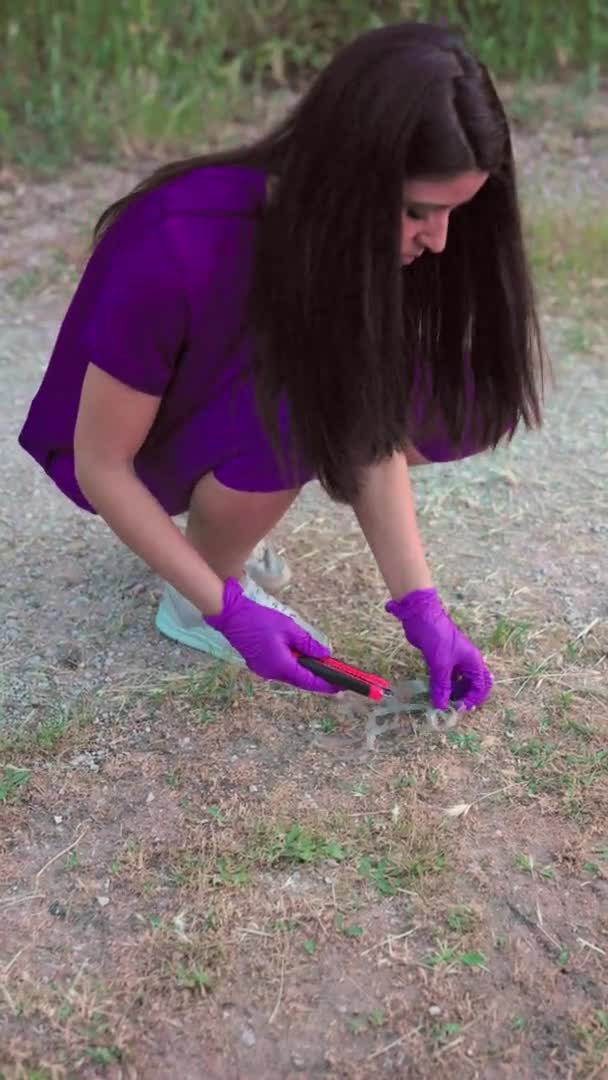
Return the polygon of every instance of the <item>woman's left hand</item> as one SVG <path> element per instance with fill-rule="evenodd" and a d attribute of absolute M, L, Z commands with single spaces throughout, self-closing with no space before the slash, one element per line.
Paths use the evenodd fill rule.
<path fill-rule="evenodd" d="M 445 710 L 451 703 L 470 709 L 481 705 L 488 697 L 492 688 L 493 680 L 480 652 L 452 622 L 434 589 L 422 589 L 408 594 L 399 601 L 391 600 L 386 606 L 386 610 L 401 621 L 407 641 L 421 651 L 425 659 L 429 673 L 431 697 L 434 709 Z"/>

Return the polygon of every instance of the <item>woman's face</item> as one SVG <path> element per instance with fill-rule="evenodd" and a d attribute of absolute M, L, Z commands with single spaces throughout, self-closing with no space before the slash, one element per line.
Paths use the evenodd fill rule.
<path fill-rule="evenodd" d="M 472 200 L 484 185 L 489 174 L 484 172 L 472 171 L 462 173 L 448 179 L 418 179 L 405 182 L 401 234 L 401 261 L 403 266 L 411 265 L 417 257 L 427 250 L 438 255 L 446 248 L 449 220 L 451 212 Z"/>

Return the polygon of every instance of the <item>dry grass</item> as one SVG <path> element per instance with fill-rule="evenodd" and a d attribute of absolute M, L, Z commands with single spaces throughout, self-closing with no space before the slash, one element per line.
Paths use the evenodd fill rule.
<path fill-rule="evenodd" d="M 604 640 L 598 623 L 572 640 L 546 628 L 532 664 L 527 650 L 536 628 L 519 629 L 502 618 L 487 638 L 498 686 L 491 705 L 450 733 L 389 736 L 368 754 L 359 729 L 338 717 L 334 705 L 256 684 L 245 674 L 212 666 L 196 676 L 151 683 L 148 675 L 112 690 L 111 699 L 87 702 L 89 724 L 65 724 L 49 751 L 34 728 L 3 747 L 13 766 L 28 775 L 4 794 L 0 904 L 5 932 L 2 955 L 3 1075 L 17 1077 L 197 1075 L 198 1029 L 204 1023 L 207 1076 L 290 1076 L 294 1070 L 342 1077 L 470 1075 L 556 1076 L 601 1076 L 608 1047 L 606 996 L 608 856 L 608 756 L 605 749 Z M 345 577 L 357 583 L 359 609 L 373 610 L 379 589 L 362 556 L 333 546 Z M 336 642 L 350 657 L 359 622 L 354 606 L 336 607 Z M 394 668 L 399 645 L 390 628 L 367 654 Z M 297 564 L 318 543 L 314 528 L 288 538 Z M 113 723 L 94 724 L 99 705 L 115 710 Z M 319 588 L 327 609 L 330 581 Z"/>

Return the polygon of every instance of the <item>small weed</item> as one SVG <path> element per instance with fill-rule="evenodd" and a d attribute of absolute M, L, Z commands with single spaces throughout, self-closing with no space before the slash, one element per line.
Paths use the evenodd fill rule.
<path fill-rule="evenodd" d="M 569 690 L 567 691 L 563 691 L 559 693 L 558 708 L 561 715 L 563 718 L 569 713 L 574 696 L 574 692 Z"/>
<path fill-rule="evenodd" d="M 517 1015 L 511 1019 L 510 1026 L 512 1030 L 517 1032 L 524 1031 L 527 1026 L 527 1021 L 525 1017 L 520 1015 Z"/>
<path fill-rule="evenodd" d="M 347 1025 L 350 1031 L 355 1034 L 359 1034 L 367 1029 L 367 1022 L 364 1016 L 355 1015 L 347 1019 Z"/>
<path fill-rule="evenodd" d="M 474 950 L 463 953 L 458 956 L 458 961 L 464 966 L 470 968 L 480 968 L 485 967 L 487 963 L 487 959 L 483 953 Z"/>
<path fill-rule="evenodd" d="M 518 854 L 515 859 L 515 863 L 516 867 L 524 872 L 531 874 L 534 872 L 534 861 L 531 855 L 525 854 Z"/>
<path fill-rule="evenodd" d="M 218 916 L 214 910 L 210 910 L 206 915 L 203 921 L 203 931 L 217 931 L 219 924 Z"/>
<path fill-rule="evenodd" d="M 207 808 L 207 812 L 212 819 L 219 825 L 223 824 L 223 820 L 221 811 L 219 807 L 215 805 L 212 805 Z"/>
<path fill-rule="evenodd" d="M 357 938 L 363 936 L 364 930 L 360 925 L 354 925 L 346 926 L 342 913 L 337 913 L 335 922 L 337 930 L 345 936 L 352 938 Z"/>
<path fill-rule="evenodd" d="M 448 1044 L 456 1035 L 457 1037 L 462 1029 L 462 1024 L 457 1022 L 446 1022 L 434 1026 L 431 1030 L 431 1037 L 433 1042 L 442 1046 Z"/>
<path fill-rule="evenodd" d="M 268 925 L 269 932 L 284 933 L 290 933 L 297 929 L 300 924 L 296 919 L 282 918 L 271 921 Z"/>
<path fill-rule="evenodd" d="M 356 782 L 351 785 L 349 789 L 350 793 L 356 797 L 364 797 L 368 795 L 370 791 L 369 785 L 362 782 Z"/>
<path fill-rule="evenodd" d="M 95 1064 L 104 1067 L 110 1066 L 121 1062 L 122 1058 L 122 1052 L 118 1047 L 114 1046 L 107 1047 L 99 1046 L 92 1046 L 85 1048 L 85 1055 Z"/>
<path fill-rule="evenodd" d="M 181 781 L 179 775 L 176 773 L 171 773 L 166 775 L 165 782 L 167 786 L 174 790 L 179 788 L 181 785 Z"/>
<path fill-rule="evenodd" d="M 484 645 L 487 651 L 502 650 L 508 647 L 518 653 L 525 651 L 529 640 L 530 627 L 528 623 L 522 622 L 514 622 L 505 617 L 501 617 Z"/>
<path fill-rule="evenodd" d="M 53 751 L 63 739 L 70 728 L 80 727 L 81 719 L 72 715 L 64 708 L 58 710 L 40 725 L 36 732 L 35 739 L 36 744 L 41 750 Z"/>
<path fill-rule="evenodd" d="M 316 945 L 315 941 L 311 939 L 306 939 L 303 944 L 303 948 L 305 952 L 308 956 L 313 956 L 316 951 Z"/>
<path fill-rule="evenodd" d="M 564 733 L 568 734 L 572 734 L 581 739 L 587 742 L 593 739 L 595 732 L 585 724 L 578 721 L 572 717 L 566 716 L 561 722 L 561 727 Z"/>
<path fill-rule="evenodd" d="M 224 857 L 220 857 L 216 865 L 215 872 L 211 878 L 211 884 L 215 886 L 243 886 L 249 883 L 250 879 L 250 871 L 246 866 L 237 864 L 235 866 Z"/>
<path fill-rule="evenodd" d="M 378 1028 L 382 1027 L 386 1024 L 387 1020 L 385 1012 L 382 1008 L 377 1008 L 366 1014 L 355 1014 L 347 1019 L 346 1024 L 353 1033 L 358 1034 L 371 1028 Z"/>
<path fill-rule="evenodd" d="M 540 874 L 543 878 L 550 880 L 554 879 L 554 870 L 549 864 L 541 869 Z"/>
<path fill-rule="evenodd" d="M 398 791 L 410 789 L 416 785 L 416 778 L 410 775 L 405 774 L 396 778 L 393 787 L 394 791 Z"/>
<path fill-rule="evenodd" d="M 424 958 L 423 963 L 426 967 L 434 968 L 446 965 L 450 965 L 456 960 L 458 950 L 454 947 L 444 944 L 438 946 L 437 950 L 429 954 Z"/>
<path fill-rule="evenodd" d="M 384 1026 L 387 1022 L 386 1012 L 381 1008 L 376 1008 L 368 1014 L 369 1024 L 373 1027 L 378 1028 Z"/>
<path fill-rule="evenodd" d="M 580 1047 L 587 1055 L 590 1061 L 595 1065 L 602 1062 L 608 1050 L 608 1011 L 601 1009 L 596 1009 L 592 1015 L 588 1026 L 577 1028 L 576 1037 Z"/>
<path fill-rule="evenodd" d="M 78 853 L 75 849 L 68 854 L 68 855 L 64 864 L 64 869 L 69 872 L 76 870 L 80 868 L 82 864 Z"/>
<path fill-rule="evenodd" d="M 450 730 L 447 734 L 449 744 L 463 752 L 478 753 L 481 747 L 481 739 L 478 733 L 474 732 L 467 732 L 455 730 Z"/>
<path fill-rule="evenodd" d="M 419 881 L 429 874 L 434 874 L 444 872 L 446 865 L 446 860 L 445 855 L 442 851 L 421 853 L 410 862 L 409 862 L 406 868 L 407 874 L 411 882 Z"/>
<path fill-rule="evenodd" d="M 327 734 L 331 734 L 335 731 L 337 726 L 337 722 L 335 718 L 329 715 L 325 715 L 321 720 L 318 726 L 322 733 Z"/>
<path fill-rule="evenodd" d="M 8 736 L 3 733 L 0 737 L 0 752 L 6 753 L 10 751 L 24 755 L 30 760 L 39 753 L 44 754 L 55 751 L 60 744 L 66 743 L 68 736 L 75 735 L 92 723 L 92 716 L 83 703 L 76 703 L 68 709 L 64 703 L 55 699 L 49 703 L 48 713 L 41 722 L 26 726 Z"/>
<path fill-rule="evenodd" d="M 177 888 L 191 885 L 199 880 L 204 871 L 202 862 L 199 858 L 188 853 L 183 852 L 178 855 L 175 863 L 171 866 L 168 876 L 169 883 L 172 887 Z"/>
<path fill-rule="evenodd" d="M 393 896 L 406 887 L 406 877 L 403 870 L 385 858 L 373 859 L 365 855 L 360 861 L 358 867 L 358 873 L 372 883 L 380 894 L 384 896 Z"/>
<path fill-rule="evenodd" d="M 532 738 L 520 744 L 513 745 L 512 750 L 514 756 L 524 761 L 528 769 L 540 770 L 544 768 L 550 760 L 555 752 L 555 747 L 551 744 L 535 738 Z"/>
<path fill-rule="evenodd" d="M 27 784 L 31 775 L 31 771 L 27 769 L 15 767 L 11 765 L 4 765 L 0 774 L 0 802 L 4 802 L 15 796 L 16 793 Z"/>
<path fill-rule="evenodd" d="M 477 922 L 477 917 L 474 911 L 466 905 L 459 905 L 449 912 L 446 917 L 446 921 L 449 928 L 456 933 L 463 934 L 471 931 L 475 926 Z"/>
<path fill-rule="evenodd" d="M 217 721 L 218 717 L 206 708 L 201 708 L 195 716 L 195 721 L 203 727 L 206 727 L 211 725 Z"/>
<path fill-rule="evenodd" d="M 511 739 L 515 738 L 515 730 L 517 726 L 517 718 L 514 709 L 509 708 L 504 710 L 503 719 L 505 730 L 505 735 L 507 739 Z"/>
<path fill-rule="evenodd" d="M 61 1024 L 65 1024 L 70 1018 L 74 1013 L 74 1009 L 72 1005 L 67 1002 L 59 1007 L 57 1014 L 57 1018 Z"/>
<path fill-rule="evenodd" d="M 569 950 L 564 946 L 559 952 L 557 957 L 557 961 L 558 965 L 562 968 L 566 968 L 568 964 L 569 960 Z"/>
<path fill-rule="evenodd" d="M 424 774 L 424 778 L 431 788 L 435 788 L 440 784 L 441 776 L 439 769 L 433 766 L 429 766 L 425 768 Z"/>
<path fill-rule="evenodd" d="M 445 966 L 450 966 L 457 963 L 469 968 L 478 968 L 485 967 L 487 960 L 483 953 L 473 950 L 460 953 L 456 947 L 444 943 L 439 943 L 435 952 L 428 954 L 423 963 L 426 967 L 435 968 Z"/>
<path fill-rule="evenodd" d="M 594 876 L 599 876 L 601 872 L 600 868 L 598 864 L 593 862 L 585 862 L 583 865 L 583 869 L 585 873 L 591 874 Z"/>
<path fill-rule="evenodd" d="M 340 844 L 303 828 L 296 824 L 285 830 L 278 830 L 270 840 L 267 846 L 265 860 L 269 865 L 307 863 L 314 864 L 328 860 L 343 861 L 346 857 L 346 852 Z"/>
<path fill-rule="evenodd" d="M 178 986 L 182 989 L 186 989 L 191 991 L 195 994 L 202 995 L 207 991 L 211 989 L 212 983 L 211 977 L 208 972 L 195 968 L 187 968 L 183 965 L 179 963 L 176 973 L 176 981 Z"/>

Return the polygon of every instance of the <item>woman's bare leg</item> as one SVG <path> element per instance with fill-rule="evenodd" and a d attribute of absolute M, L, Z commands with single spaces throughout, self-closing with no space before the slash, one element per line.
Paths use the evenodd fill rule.
<path fill-rule="evenodd" d="M 285 514 L 299 493 L 299 489 L 267 493 L 252 493 L 235 491 L 222 484 L 211 474 L 207 474 L 197 483 L 192 496 L 185 535 L 217 574 L 224 580 L 229 577 L 241 578 L 247 560 L 256 546 Z"/>

